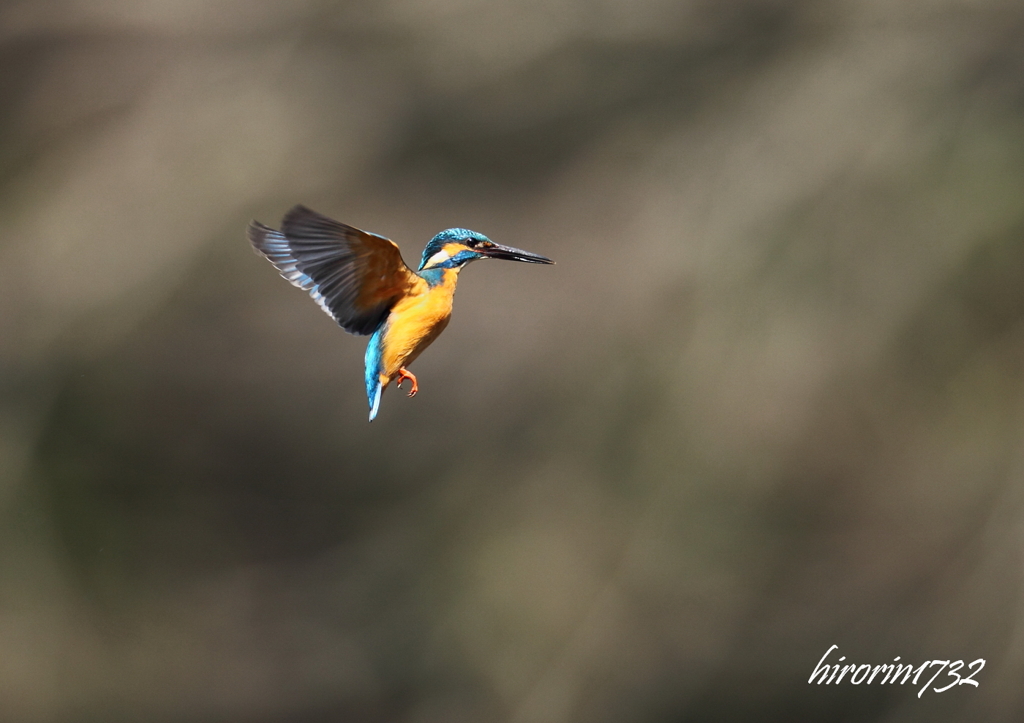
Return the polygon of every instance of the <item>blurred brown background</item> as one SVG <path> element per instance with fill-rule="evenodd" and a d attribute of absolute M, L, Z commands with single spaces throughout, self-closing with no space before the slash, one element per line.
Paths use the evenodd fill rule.
<path fill-rule="evenodd" d="M 1024 5 L 1009 1 L 525 0 L 497 3 L 478 0 L 19 0 L 0 5 L 0 722 L 18 723 L 161 722 L 672 723 L 715 721 L 1019 721 L 1024 719 Z M 250 251 L 243 230 L 252 216 L 274 225 L 297 202 L 398 241 L 410 263 L 434 233 L 455 224 L 557 259 L 557 267 L 477 263 L 463 275 L 452 326 L 415 366 L 423 391 L 412 401 L 391 390 L 369 426 L 361 374 L 365 338 L 350 337 Z M 855 663 L 986 658 L 978 686 L 916 696 L 919 686 L 808 686 L 811 669 L 832 643 Z"/>

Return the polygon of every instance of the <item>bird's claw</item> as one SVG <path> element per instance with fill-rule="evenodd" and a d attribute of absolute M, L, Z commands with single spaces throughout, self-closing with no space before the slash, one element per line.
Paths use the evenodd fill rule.
<path fill-rule="evenodd" d="M 398 373 L 399 378 L 396 384 L 396 388 L 402 388 L 402 385 L 406 379 L 410 380 L 412 385 L 410 390 L 408 393 L 408 397 L 414 397 L 418 392 L 418 385 L 416 377 L 405 369 L 401 368 Z"/>

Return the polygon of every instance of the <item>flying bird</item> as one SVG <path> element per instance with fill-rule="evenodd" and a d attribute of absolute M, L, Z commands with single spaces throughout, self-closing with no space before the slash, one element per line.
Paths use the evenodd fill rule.
<path fill-rule="evenodd" d="M 414 271 L 406 265 L 396 244 L 385 237 L 357 229 L 298 205 L 291 209 L 282 220 L 280 232 L 253 220 L 248 227 L 248 238 L 258 252 L 270 261 L 288 282 L 309 292 L 314 301 L 344 329 L 355 335 L 371 335 L 365 354 L 365 379 L 371 423 L 377 416 L 382 393 L 395 378 L 400 389 L 406 380 L 411 381 L 410 398 L 418 392 L 418 380 L 407 368 L 443 331 L 450 319 L 458 274 L 465 265 L 478 259 L 501 259 L 542 264 L 554 264 L 547 257 L 494 243 L 484 235 L 459 227 L 440 232 L 426 244 L 418 270 Z"/>

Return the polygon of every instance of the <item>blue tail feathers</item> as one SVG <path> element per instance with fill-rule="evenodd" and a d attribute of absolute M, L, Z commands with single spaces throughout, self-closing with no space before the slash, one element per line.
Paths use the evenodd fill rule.
<path fill-rule="evenodd" d="M 378 328 L 370 338 L 365 355 L 365 381 L 370 411 L 369 416 L 369 421 L 373 421 L 377 414 L 383 389 L 380 379 L 382 360 L 381 342 L 386 328 L 386 324 Z"/>
<path fill-rule="evenodd" d="M 375 418 L 377 414 L 383 389 L 379 382 L 378 382 L 374 391 L 369 394 L 370 411 L 369 414 L 369 421 L 372 422 Z"/>

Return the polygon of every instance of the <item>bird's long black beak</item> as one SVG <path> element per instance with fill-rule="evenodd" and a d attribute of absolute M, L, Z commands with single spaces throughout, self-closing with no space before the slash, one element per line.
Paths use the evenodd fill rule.
<path fill-rule="evenodd" d="M 477 251 L 486 257 L 499 259 L 541 264 L 555 264 L 552 260 L 544 256 L 525 251 L 518 249 L 497 244 L 484 248 L 478 248 Z"/>

